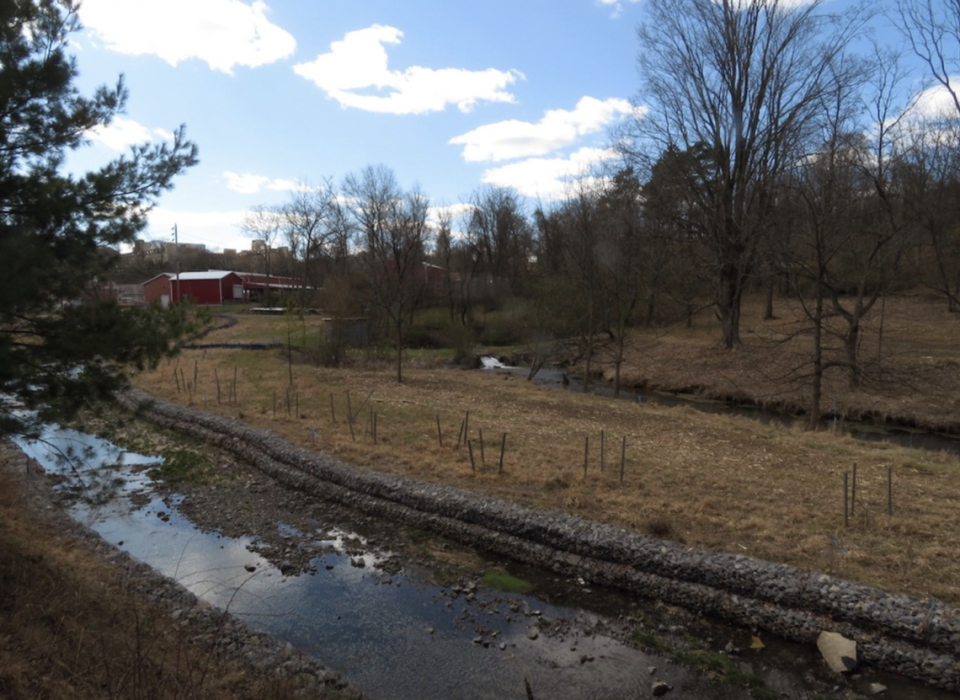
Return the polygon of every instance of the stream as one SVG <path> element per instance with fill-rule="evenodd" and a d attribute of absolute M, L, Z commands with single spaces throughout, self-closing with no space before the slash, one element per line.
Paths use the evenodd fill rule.
<path fill-rule="evenodd" d="M 257 533 L 236 538 L 197 527 L 182 511 L 185 496 L 159 488 L 149 470 L 160 458 L 130 454 L 104 440 L 72 430 L 50 427 L 38 442 L 19 442 L 21 449 L 41 464 L 63 493 L 73 495 L 70 515 L 106 540 L 184 586 L 201 599 L 318 659 L 367 696 L 384 700 L 527 698 L 526 682 L 536 699 L 650 698 L 656 683 L 665 684 L 667 697 L 691 699 L 863 697 L 871 694 L 871 683 L 886 687 L 883 697 L 898 700 L 940 700 L 956 696 L 885 675 L 865 672 L 846 679 L 828 672 L 814 648 L 751 635 L 750 630 L 567 579 L 514 562 L 487 560 L 487 555 L 474 553 L 488 570 L 501 571 L 530 588 L 526 593 L 500 591 L 478 575 L 435 583 L 441 565 L 411 554 L 410 543 L 437 537 L 392 523 L 383 523 L 319 501 L 311 506 L 312 518 L 288 525 L 283 510 L 276 513 L 277 525 L 285 540 L 307 543 L 315 553 L 304 573 L 296 574 L 263 553 Z M 632 638 L 657 653 L 642 652 L 626 641 Z M 440 550 L 451 546 L 439 540 L 433 543 Z"/>
<path fill-rule="evenodd" d="M 732 402 L 706 399 L 697 396 L 656 391 L 640 391 L 627 387 L 622 387 L 618 399 L 641 403 L 649 403 L 664 406 L 687 406 L 699 411 L 718 414 L 739 416 L 769 424 L 776 424 L 791 427 L 799 419 L 789 414 L 755 406 L 737 404 Z M 940 451 L 960 455 L 960 436 L 910 428 L 898 428 L 868 423 L 824 418 L 823 427 L 834 430 L 841 430 L 860 440 L 891 442 L 904 447 Z M 539 370 L 532 381 L 539 385 L 578 391 L 582 384 L 582 377 L 570 375 L 564 383 L 565 372 L 561 369 L 545 367 Z M 505 372 L 526 378 L 530 368 L 507 365 L 494 357 L 480 357 L 482 370 Z M 614 398 L 613 387 L 603 381 L 597 380 L 590 383 L 589 392 Z"/>

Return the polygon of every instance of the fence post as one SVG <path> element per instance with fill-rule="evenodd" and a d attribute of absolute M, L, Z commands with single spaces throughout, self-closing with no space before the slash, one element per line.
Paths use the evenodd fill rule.
<path fill-rule="evenodd" d="M 502 474 L 504 461 L 505 446 L 507 434 L 505 431 L 502 435 L 502 439 L 500 457 L 498 471 L 498 475 Z"/>

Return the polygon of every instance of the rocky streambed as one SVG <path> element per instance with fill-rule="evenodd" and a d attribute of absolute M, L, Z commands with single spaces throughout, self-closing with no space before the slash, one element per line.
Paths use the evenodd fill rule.
<path fill-rule="evenodd" d="M 41 443 L 23 447 L 39 461 L 23 464 L 22 454 L 1 454 L 3 463 L 22 476 L 39 509 L 61 519 L 63 530 L 77 533 L 100 557 L 114 564 L 126 586 L 167 608 L 171 617 L 200 643 L 262 675 L 292 681 L 302 697 L 357 697 L 350 685 L 375 698 L 408 699 L 533 697 L 578 700 L 585 697 L 636 699 L 667 692 L 693 700 L 734 700 L 749 688 L 762 697 L 804 697 L 829 690 L 837 681 L 803 650 L 769 641 L 764 651 L 750 650 L 751 631 L 709 620 L 683 610 L 594 587 L 581 577 L 564 577 L 494 558 L 420 530 L 353 511 L 287 488 L 250 465 L 214 449 L 213 478 L 173 484 L 155 480 L 156 458 L 138 458 L 82 431 L 50 429 Z M 142 438 L 164 451 L 190 444 L 174 433 L 128 429 L 124 441 Z M 854 686 L 842 681 L 836 697 L 857 698 Z M 908 686 L 895 698 L 927 697 Z M 85 427 L 97 431 L 114 423 L 97 419 Z M 51 504 L 68 504 L 69 518 Z M 58 459 L 74 453 L 70 467 Z"/>
<path fill-rule="evenodd" d="M 757 629 L 812 645 L 823 630 L 838 632 L 857 642 L 859 659 L 873 667 L 919 680 L 933 687 L 951 690 L 960 689 L 960 611 L 940 602 L 884 593 L 866 586 L 737 555 L 697 550 L 563 514 L 537 512 L 506 502 L 481 497 L 447 487 L 381 474 L 362 474 L 334 460 L 290 445 L 273 435 L 232 421 L 164 402 L 134 390 L 122 402 L 150 421 L 198 437 L 257 467 L 264 474 L 304 493 L 343 504 L 372 516 L 405 523 L 514 559 L 521 559 L 559 573 L 680 606 L 692 611 L 717 615 Z M 289 567 L 303 567 L 310 555 L 288 561 Z"/>

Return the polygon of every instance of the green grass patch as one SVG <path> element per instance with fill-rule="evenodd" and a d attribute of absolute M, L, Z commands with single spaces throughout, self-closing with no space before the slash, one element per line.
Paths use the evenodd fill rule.
<path fill-rule="evenodd" d="M 632 632 L 631 638 L 634 645 L 639 648 L 648 652 L 664 654 L 669 652 L 670 648 L 654 633 L 644 630 L 637 629 Z"/>
<path fill-rule="evenodd" d="M 528 593 L 534 589 L 534 585 L 522 579 L 513 576 L 501 570 L 492 570 L 484 573 L 481 579 L 481 583 L 487 587 L 504 592 L 513 593 Z"/>
<path fill-rule="evenodd" d="M 170 485 L 185 483 L 203 484 L 208 482 L 212 473 L 212 465 L 206 457 L 199 453 L 189 450 L 179 449 L 170 451 L 164 454 L 164 460 L 160 465 L 149 470 L 148 475 L 155 480 L 161 480 Z"/>
<path fill-rule="evenodd" d="M 682 665 L 705 672 L 712 672 L 727 682 L 748 689 L 751 697 L 763 700 L 774 700 L 779 697 L 778 693 L 767 686 L 763 679 L 755 674 L 743 670 L 735 659 L 724 653 L 698 650 L 674 653 L 675 660 Z"/>

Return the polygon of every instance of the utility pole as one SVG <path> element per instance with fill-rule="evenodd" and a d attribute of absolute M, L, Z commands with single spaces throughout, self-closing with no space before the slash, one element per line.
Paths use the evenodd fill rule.
<path fill-rule="evenodd" d="M 178 241 L 178 230 L 176 222 L 173 227 L 176 261 L 176 293 L 174 296 L 174 302 L 180 301 L 180 283 L 181 259 Z"/>

